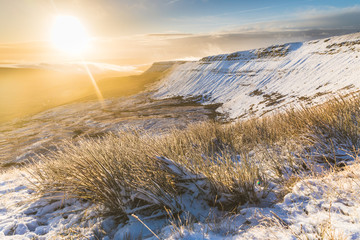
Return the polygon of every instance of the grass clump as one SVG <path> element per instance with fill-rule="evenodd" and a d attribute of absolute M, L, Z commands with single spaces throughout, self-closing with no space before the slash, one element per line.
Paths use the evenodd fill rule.
<path fill-rule="evenodd" d="M 110 135 L 100 140 L 83 140 L 75 144 L 68 142 L 61 151 L 56 152 L 52 157 L 43 157 L 41 162 L 35 165 L 35 169 L 34 176 L 39 183 L 38 187 L 41 192 L 64 192 L 69 196 L 93 201 L 102 204 L 111 212 L 126 219 L 129 214 L 132 214 L 131 209 L 136 209 L 140 204 L 143 208 L 142 211 L 146 211 L 145 206 L 152 211 L 162 205 L 172 209 L 176 208 L 172 200 L 176 190 L 168 174 L 158 168 L 155 160 L 149 153 L 154 151 L 147 145 L 136 142 L 141 139 L 138 135 L 129 133 L 130 134 L 124 134 L 120 137 Z M 141 144 L 141 148 L 135 147 Z"/>
<path fill-rule="evenodd" d="M 77 143 L 71 142 L 66 143 L 62 150 L 56 152 L 50 157 L 41 156 L 41 161 L 35 164 L 32 173 L 37 183 L 38 192 L 49 193 L 65 192 L 68 197 L 74 197 L 92 201 L 104 205 L 108 211 L 124 219 L 128 219 L 131 214 L 152 215 L 156 212 L 166 214 L 165 208 L 177 213 L 185 211 L 187 206 L 182 203 L 181 199 L 183 195 L 189 194 L 196 199 L 214 204 L 217 198 L 217 204 L 227 208 L 234 208 L 240 204 L 247 202 L 258 202 L 262 195 L 254 192 L 259 191 L 266 195 L 266 189 L 257 187 L 256 182 L 260 177 L 260 172 L 256 166 L 246 161 L 240 163 L 234 160 L 233 156 L 223 151 L 221 156 L 219 151 L 217 157 L 210 158 L 210 152 L 204 155 L 198 154 L 199 149 L 194 146 L 188 147 L 190 136 L 196 137 L 191 133 L 179 139 L 174 132 L 165 138 L 159 137 L 142 136 L 135 132 L 122 132 L 118 135 L 109 134 L 101 139 L 83 139 Z M 215 142 L 206 144 L 204 139 L 201 148 L 215 153 Z M 171 160 L 176 148 L 180 156 Z M 176 145 L 174 141 L 179 141 Z"/>
<path fill-rule="evenodd" d="M 326 158 L 339 155 L 339 149 L 355 154 L 360 142 L 359 133 L 360 99 L 356 96 L 331 100 L 324 104 L 309 108 L 293 109 L 275 115 L 252 119 L 226 125 L 215 122 L 208 122 L 189 126 L 187 130 L 174 130 L 163 136 L 150 136 L 133 131 L 124 131 L 117 134 L 109 134 L 97 139 L 82 139 L 76 142 L 67 142 L 62 149 L 47 157 L 42 156 L 40 162 L 35 163 L 32 173 L 37 182 L 36 186 L 39 192 L 48 194 L 60 192 L 64 192 L 69 196 L 84 199 L 101 204 L 111 213 L 127 220 L 132 214 L 166 216 L 168 210 L 177 215 L 183 212 L 191 212 L 191 207 L 184 199 L 201 202 L 228 211 L 236 210 L 240 205 L 247 203 L 258 204 L 268 195 L 271 190 L 269 182 L 278 184 L 277 190 L 290 188 L 303 176 L 311 171 L 320 154 Z M 325 165 L 333 162 L 321 160 Z"/>

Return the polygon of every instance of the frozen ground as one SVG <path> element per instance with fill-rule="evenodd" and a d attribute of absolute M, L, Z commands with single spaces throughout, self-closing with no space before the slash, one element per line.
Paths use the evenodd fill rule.
<path fill-rule="evenodd" d="M 360 239 L 360 201 L 358 197 L 358 193 L 360 189 L 360 165 L 358 163 L 347 167 L 344 171 L 329 174 L 325 176 L 303 179 L 295 185 L 291 193 L 286 195 L 283 202 L 277 204 L 272 207 L 264 208 L 244 208 L 239 215 L 230 217 L 226 220 L 219 223 L 201 224 L 195 224 L 190 231 L 186 226 L 181 232 L 171 233 L 170 229 L 164 229 L 164 232 L 168 234 L 166 239 L 176 239 L 180 238 L 185 239 Z"/>
<path fill-rule="evenodd" d="M 51 199 L 44 197 L 40 198 L 30 187 L 29 181 L 26 178 L 30 176 L 24 171 L 10 170 L 0 175 L 0 239 L 57 239 L 61 236 L 69 236 L 77 234 L 85 238 L 93 236 L 93 230 L 98 225 L 94 224 L 96 220 L 93 215 L 95 212 L 90 204 L 72 199 L 67 199 L 62 196 L 57 199 Z"/>
<path fill-rule="evenodd" d="M 360 33 L 302 43 L 288 44 L 261 49 L 203 58 L 197 62 L 185 62 L 172 66 L 168 75 L 153 89 L 158 100 L 154 100 L 148 96 L 119 99 L 106 100 L 107 108 L 101 109 L 99 103 L 78 103 L 60 107 L 23 119 L 0 125 L 0 158 L 6 166 L 24 161 L 38 153 L 46 154 L 64 139 L 75 139 L 79 136 L 97 137 L 107 132 L 130 127 L 139 127 L 156 134 L 167 131 L 171 127 L 184 127 L 189 123 L 208 119 L 214 117 L 216 108 L 202 106 L 192 100 L 186 101 L 180 98 L 166 98 L 175 97 L 201 96 L 204 103 L 223 103 L 221 110 L 232 118 L 260 115 L 291 103 L 316 103 L 336 93 L 357 92 L 360 88 L 358 77 L 360 73 Z M 243 206 L 239 215 L 216 217 L 205 210 L 203 223 L 169 225 L 167 219 L 141 219 L 163 239 L 343 239 L 360 239 L 359 217 L 360 205 L 358 194 L 360 190 L 360 163 L 355 163 L 342 171 L 323 176 L 312 177 L 300 180 L 281 202 L 271 206 L 257 207 Z M 101 217 L 94 206 L 84 202 L 60 196 L 56 199 L 36 195 L 26 177 L 32 178 L 24 171 L 15 169 L 0 173 L 0 239 L 24 239 L 95 238 L 114 239 L 135 238 L 138 234 L 144 238 L 157 239 L 134 217 L 125 225 L 118 225 L 112 217 Z"/>
<path fill-rule="evenodd" d="M 151 98 L 150 93 L 143 93 L 131 97 L 117 98 L 105 100 L 105 109 L 96 101 L 72 104 L 59 107 L 28 117 L 1 124 L 0 125 L 0 170 L 2 165 L 7 166 L 24 162 L 30 157 L 34 157 L 38 154 L 46 154 L 51 150 L 55 150 L 62 140 L 75 139 L 80 136 L 85 136 L 95 138 L 103 135 L 108 132 L 116 133 L 120 130 L 129 129 L 135 129 L 144 130 L 149 134 L 160 134 L 165 132 L 172 128 L 185 128 L 188 124 L 215 118 L 218 115 L 215 110 L 220 105 L 213 105 L 203 106 L 196 101 L 196 99 L 184 100 L 181 98 L 172 98 L 160 100 L 155 100 Z"/>
<path fill-rule="evenodd" d="M 143 219 L 146 224 L 156 232 L 161 239 L 285 239 L 360 239 L 360 202 L 358 195 L 360 188 L 360 164 L 356 163 L 347 167 L 343 171 L 331 173 L 325 176 L 311 177 L 300 181 L 296 184 L 291 192 L 287 194 L 282 202 L 269 207 L 244 207 L 240 210 L 240 214 L 219 218 L 213 218 L 210 214 L 206 223 L 196 223 L 171 225 L 165 220 L 149 220 Z M 130 231 L 132 239 L 140 235 L 149 239 L 157 239 L 140 223 L 136 219 L 132 219 L 127 225 L 116 225 L 113 218 L 101 218 L 96 211 L 96 207 L 84 202 L 60 197 L 56 200 L 38 196 L 34 192 L 25 177 L 30 175 L 23 171 L 9 171 L 0 175 L 0 239 L 58 239 L 62 237 L 66 239 L 72 237 L 84 239 L 96 239 L 97 235 L 104 239 L 123 239 Z M 107 231 L 110 236 L 105 236 Z"/>

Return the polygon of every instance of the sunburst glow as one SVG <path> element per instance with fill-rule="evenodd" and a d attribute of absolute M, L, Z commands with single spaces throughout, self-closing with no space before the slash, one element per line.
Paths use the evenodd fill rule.
<path fill-rule="evenodd" d="M 89 42 L 88 36 L 84 27 L 81 23 L 76 17 L 70 16 L 57 16 L 53 24 L 52 29 L 52 41 L 55 47 L 60 50 L 70 54 L 78 55 L 84 52 L 88 46 Z"/>

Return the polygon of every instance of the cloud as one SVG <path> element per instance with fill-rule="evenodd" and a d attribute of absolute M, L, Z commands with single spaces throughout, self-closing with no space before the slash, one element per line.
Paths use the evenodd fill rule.
<path fill-rule="evenodd" d="M 187 52 L 188 56 L 196 56 L 217 54 L 223 52 L 228 52 L 244 50 L 289 42 L 304 41 L 352 33 L 360 31 L 360 6 L 354 6 L 354 7 L 338 9 L 332 8 L 325 10 L 320 10 L 314 9 L 294 14 L 291 19 L 285 21 L 275 20 L 261 21 L 254 23 L 225 28 L 206 34 L 151 34 L 146 36 L 151 38 L 148 43 L 159 41 L 163 46 L 163 52 L 167 52 L 168 55 L 175 55 Z"/>
<path fill-rule="evenodd" d="M 327 29 L 331 30 L 338 29 L 347 29 L 355 31 L 360 31 L 360 6 L 353 6 L 355 7 L 345 8 L 340 9 L 332 8 L 327 10 L 323 10 L 313 9 L 307 11 L 295 13 L 291 18 L 284 20 L 277 20 L 259 21 L 255 23 L 248 24 L 231 28 L 225 30 L 225 32 L 240 32 L 263 31 L 286 31 L 291 30 L 295 31 L 300 30 L 323 29 Z"/>
<path fill-rule="evenodd" d="M 350 8 L 336 9 L 334 8 L 323 11 L 315 9 L 309 10 L 305 12 L 299 12 L 293 15 L 291 19 L 285 21 L 276 20 L 260 21 L 256 23 L 248 24 L 229 28 L 209 33 L 199 34 L 171 34 L 150 34 L 143 36 L 138 36 L 141 40 L 139 44 L 144 44 L 142 49 L 144 55 L 152 56 L 155 61 L 163 60 L 180 59 L 185 58 L 189 56 L 198 57 L 245 50 L 290 42 L 297 42 L 325 38 L 333 36 L 360 32 L 360 6 L 355 6 Z"/>
<path fill-rule="evenodd" d="M 178 2 L 182 0 L 169 0 L 166 4 L 170 5 Z"/>
<path fill-rule="evenodd" d="M 190 37 L 194 35 L 195 34 L 181 33 L 151 33 L 153 34 L 149 34 L 145 35 L 148 37 L 152 37 L 158 39 L 173 39 L 186 37 Z"/>
<path fill-rule="evenodd" d="M 42 63 L 25 63 L 21 64 L 15 63 L 0 64 L 0 68 L 17 68 L 38 69 L 42 69 L 55 71 L 62 72 L 83 73 L 87 73 L 86 69 L 84 68 L 84 64 L 86 64 L 93 74 L 99 74 L 107 72 L 117 72 L 122 73 L 126 72 L 137 73 L 141 72 L 137 68 L 140 66 L 130 66 L 132 65 L 123 66 L 112 64 L 96 62 L 73 62 L 69 63 L 56 64 Z"/>
<path fill-rule="evenodd" d="M 219 29 L 217 31 L 199 34 L 193 34 L 186 32 L 163 32 L 148 34 L 141 34 L 116 37 L 97 38 L 94 43 L 92 55 L 85 59 L 95 62 L 102 62 L 111 63 L 120 66 L 129 65 L 148 64 L 156 61 L 160 61 L 178 59 L 185 59 L 192 55 L 192 59 L 212 55 L 269 46 L 269 45 L 311 40 L 356 32 L 360 32 L 360 5 L 349 8 L 337 9 L 333 8 L 325 10 L 312 9 L 304 12 L 298 12 L 293 14 L 291 18 L 282 21 L 278 20 L 265 20 L 250 24 L 231 26 Z M 47 59 L 54 60 L 54 54 L 51 55 L 51 48 L 42 42 L 37 43 L 7 44 L 0 45 L 0 59 L 6 59 L 8 63 L 19 62 L 47 62 Z M 112 69 L 112 66 L 103 66 L 104 68 Z M 115 67 L 119 71 L 132 69 L 123 69 Z"/>

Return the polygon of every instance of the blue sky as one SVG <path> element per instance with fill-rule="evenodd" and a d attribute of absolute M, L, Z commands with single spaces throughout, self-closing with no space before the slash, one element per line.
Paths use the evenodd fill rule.
<path fill-rule="evenodd" d="M 142 14 L 147 19 L 154 23 L 158 22 L 163 30 L 175 29 L 179 31 L 190 32 L 194 33 L 220 30 L 223 28 L 228 28 L 233 26 L 242 25 L 267 21 L 295 19 L 303 14 L 313 12 L 314 14 L 335 11 L 340 11 L 345 8 L 353 7 L 360 3 L 360 1 L 342 1 L 306 0 L 294 0 L 290 1 L 278 0 L 274 0 L 270 1 L 266 0 L 249 1 L 237 0 L 209 0 L 205 1 L 201 0 L 190 0 L 158 1 L 154 0 L 159 4 L 148 4 L 153 7 L 137 12 L 140 18 Z M 146 6 L 146 0 L 141 2 Z M 161 4 L 161 2 L 169 2 L 166 4 Z M 153 18 L 155 13 L 157 17 Z"/>
<path fill-rule="evenodd" d="M 360 8 L 360 0 L 271 0 L 159 0 L 18 0 L 14 1 L 0 0 L 0 29 L 7 33 L 0 34 L 0 41 L 41 40 L 46 34 L 46 24 L 51 20 L 51 16 L 57 13 L 79 16 L 91 30 L 94 35 L 100 37 L 112 37 L 136 34 L 163 33 L 186 33 L 201 34 L 213 32 L 235 30 L 239 28 L 245 29 L 247 25 L 266 23 L 280 21 L 298 21 L 299 28 L 304 18 L 315 17 L 319 15 L 324 16 L 349 11 L 353 8 Z M 301 28 L 328 28 L 332 26 L 326 26 L 319 20 L 319 26 L 313 25 L 307 26 L 305 21 Z M 346 27 L 351 27 L 348 22 L 338 22 Z M 353 24 L 359 26 L 355 18 Z M 16 28 L 18 31 L 9 31 Z"/>
<path fill-rule="evenodd" d="M 139 23 L 130 32 L 134 33 L 165 32 L 202 33 L 218 31 L 225 29 L 230 29 L 249 24 L 259 23 L 273 21 L 301 20 L 302 16 L 312 15 L 315 18 L 317 14 L 322 15 L 338 13 L 360 6 L 360 0 L 336 0 L 291 0 L 286 1 L 282 0 L 274 0 L 270 1 L 266 0 L 194 0 L 144 0 L 108 1 L 108 6 L 112 6 L 108 16 L 114 16 L 115 22 L 120 22 L 126 19 L 130 22 Z M 358 24 L 355 20 L 353 24 Z"/>
<path fill-rule="evenodd" d="M 0 0 L 0 59 L 16 59 L 6 44 L 13 43 L 29 56 L 20 58 L 25 61 L 36 55 L 39 61 L 44 61 L 46 53 L 43 42 L 47 42 L 53 16 L 59 14 L 72 15 L 80 19 L 94 40 L 94 50 L 88 57 L 99 59 L 142 59 L 143 62 L 191 57 L 198 57 L 226 52 L 242 50 L 286 42 L 303 41 L 360 31 L 360 0 L 251 0 L 99 0 Z M 37 43 L 30 46 L 29 42 Z"/>

